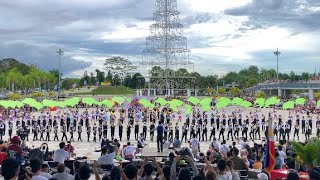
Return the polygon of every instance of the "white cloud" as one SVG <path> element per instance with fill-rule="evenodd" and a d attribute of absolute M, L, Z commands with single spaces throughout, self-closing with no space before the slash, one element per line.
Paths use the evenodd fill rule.
<path fill-rule="evenodd" d="M 185 3 L 191 10 L 201 12 L 205 12 L 218 13 L 222 12 L 227 9 L 232 8 L 233 8 L 245 5 L 253 1 L 251 0 L 182 0 L 182 3 Z"/>
<path fill-rule="evenodd" d="M 102 38 L 103 40 L 108 41 L 127 42 L 129 42 L 139 38 L 142 38 L 147 37 L 150 32 L 149 30 L 149 26 L 153 23 L 151 21 L 149 22 L 139 22 L 135 24 L 135 27 L 127 27 L 123 24 L 120 24 L 116 26 L 114 31 L 110 32 L 107 32 L 103 33 Z"/>

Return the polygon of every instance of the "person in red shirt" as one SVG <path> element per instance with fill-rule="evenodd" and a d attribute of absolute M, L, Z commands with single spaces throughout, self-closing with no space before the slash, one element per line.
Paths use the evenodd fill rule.
<path fill-rule="evenodd" d="M 7 149 L 6 148 L 2 148 L 0 154 L 0 164 L 1 166 L 3 162 L 7 157 Z"/>
<path fill-rule="evenodd" d="M 67 142 L 69 143 L 65 146 L 64 150 L 68 152 L 70 155 L 70 156 L 74 156 L 75 155 L 74 151 L 74 147 L 72 146 L 70 141 Z"/>
<path fill-rule="evenodd" d="M 20 166 L 23 160 L 23 155 L 22 150 L 19 144 L 20 144 L 20 138 L 18 136 L 14 136 L 11 140 L 11 143 L 8 148 L 8 156 L 16 159 L 19 162 Z"/>

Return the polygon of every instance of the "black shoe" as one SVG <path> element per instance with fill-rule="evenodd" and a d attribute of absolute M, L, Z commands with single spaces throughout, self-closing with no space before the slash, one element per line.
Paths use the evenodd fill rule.
<path fill-rule="evenodd" d="M 160 152 L 160 150 L 159 150 L 156 152 Z"/>

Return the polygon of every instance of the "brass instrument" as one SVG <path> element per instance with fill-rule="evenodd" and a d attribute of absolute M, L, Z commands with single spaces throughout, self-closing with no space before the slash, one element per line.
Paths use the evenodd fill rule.
<path fill-rule="evenodd" d="M 115 114 L 115 110 L 113 108 L 111 111 L 111 114 Z"/>
<path fill-rule="evenodd" d="M 126 110 L 125 112 L 125 109 L 122 108 L 118 110 L 120 114 L 125 114 Z"/>
<path fill-rule="evenodd" d="M 129 108 L 128 112 L 133 114 L 134 113 L 134 109 L 133 108 Z"/>
<path fill-rule="evenodd" d="M 168 111 L 169 114 L 173 113 L 173 109 L 171 108 L 169 108 Z"/>
<path fill-rule="evenodd" d="M 162 113 L 166 113 L 167 112 L 167 108 L 163 108 L 162 111 Z"/>
<path fill-rule="evenodd" d="M 148 108 L 144 108 L 143 111 L 146 115 L 148 112 Z"/>
<path fill-rule="evenodd" d="M 157 113 L 159 110 L 157 107 L 154 107 L 153 110 L 153 112 Z"/>

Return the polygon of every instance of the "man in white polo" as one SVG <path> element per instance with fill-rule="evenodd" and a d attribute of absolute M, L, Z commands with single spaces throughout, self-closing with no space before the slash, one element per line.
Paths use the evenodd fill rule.
<path fill-rule="evenodd" d="M 68 152 L 64 150 L 65 146 L 65 144 L 66 143 L 62 142 L 59 144 L 59 148 L 61 149 L 56 150 L 54 153 L 54 162 L 58 162 L 64 164 L 64 162 L 67 158 L 68 160 L 70 156 Z"/>

